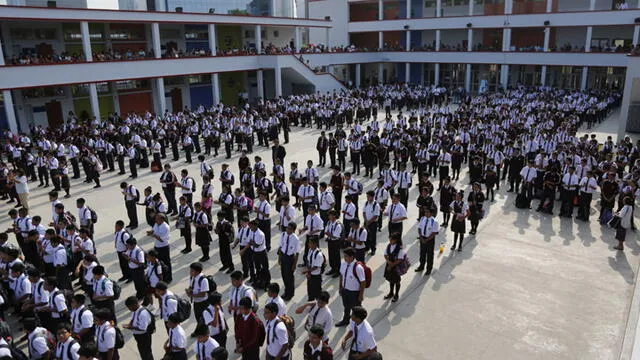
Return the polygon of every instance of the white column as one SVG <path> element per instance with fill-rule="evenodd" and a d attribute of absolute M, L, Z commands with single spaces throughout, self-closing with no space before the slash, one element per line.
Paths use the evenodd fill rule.
<path fill-rule="evenodd" d="M 166 4 L 167 4 L 166 0 L 155 0 L 155 5 L 156 11 L 163 11 L 161 12 L 167 11 Z"/>
<path fill-rule="evenodd" d="M 542 86 L 546 86 L 546 80 L 547 70 L 547 66 L 545 65 L 544 64 L 541 68 L 540 83 Z"/>
<path fill-rule="evenodd" d="M 355 67 L 355 82 L 356 88 L 359 88 L 361 84 L 361 64 L 359 63 L 357 63 Z"/>
<path fill-rule="evenodd" d="M 83 51 L 85 59 L 88 63 L 92 61 L 92 52 L 90 40 L 90 36 L 88 22 L 84 21 L 83 20 L 80 24 Z"/>
<path fill-rule="evenodd" d="M 301 46 L 301 31 L 300 27 L 295 27 L 294 41 L 294 45 L 296 49 L 296 52 L 300 52 Z"/>
<path fill-rule="evenodd" d="M 384 83 L 383 72 L 383 65 L 384 64 L 380 63 L 378 65 L 378 82 L 379 84 L 383 84 Z"/>
<path fill-rule="evenodd" d="M 633 34 L 633 38 L 632 42 L 633 46 L 636 46 L 638 43 L 640 35 L 640 26 L 636 25 L 635 24 Z"/>
<path fill-rule="evenodd" d="M 405 63 L 405 83 L 409 83 L 410 81 L 410 63 Z"/>
<path fill-rule="evenodd" d="M 282 93 L 282 80 L 281 69 L 279 65 L 275 65 L 277 66 L 274 68 L 275 74 L 275 96 L 280 98 L 283 94 Z"/>
<path fill-rule="evenodd" d="M 436 39 L 435 50 L 438 51 L 440 50 L 441 36 L 441 30 L 436 30 Z"/>
<path fill-rule="evenodd" d="M 4 53 L 2 47 L 3 40 L 1 36 L 0 39 L 0 66 L 4 66 L 5 64 L 5 58 Z"/>
<path fill-rule="evenodd" d="M 552 11 L 553 0 L 547 0 L 546 3 L 546 11 L 547 13 L 551 13 Z"/>
<path fill-rule="evenodd" d="M 153 23 L 151 24 L 152 36 L 152 41 L 154 56 L 157 59 L 161 58 L 162 53 L 161 52 L 160 32 L 159 27 L 159 23 Z M 161 114 L 165 111 L 163 107 L 163 111 Z"/>
<path fill-rule="evenodd" d="M 588 67 L 586 66 L 584 66 L 582 70 L 580 90 L 583 91 L 587 88 L 588 74 Z"/>
<path fill-rule="evenodd" d="M 442 0 L 437 0 L 436 3 L 436 17 L 441 17 L 442 15 Z"/>
<path fill-rule="evenodd" d="M 474 8 L 474 0 L 469 0 L 468 10 L 468 14 L 469 16 L 473 16 Z"/>
<path fill-rule="evenodd" d="M 512 14 L 513 2 L 513 0 L 505 0 L 504 8 L 505 14 Z"/>
<path fill-rule="evenodd" d="M 213 57 L 217 55 L 216 49 L 217 47 L 216 28 L 215 24 L 209 24 L 208 27 L 208 38 L 209 46 Z"/>
<path fill-rule="evenodd" d="M 511 30 L 512 29 L 507 28 L 503 29 L 503 42 L 502 51 L 510 51 L 510 40 Z"/>
<path fill-rule="evenodd" d="M 406 32 L 406 40 L 405 49 L 406 51 L 410 51 L 411 47 L 411 32 L 412 31 L 408 30 Z"/>
<path fill-rule="evenodd" d="M 331 42 L 330 35 L 330 28 L 326 28 L 326 43 L 327 47 L 330 47 Z"/>
<path fill-rule="evenodd" d="M 262 48 L 262 43 L 261 45 L 262 40 L 261 35 L 261 25 L 256 25 L 255 30 L 255 43 L 256 49 L 258 54 L 261 54 Z"/>
<path fill-rule="evenodd" d="M 384 19 L 384 15 L 383 0 L 378 0 L 378 20 L 382 20 Z"/>
<path fill-rule="evenodd" d="M 92 113 L 92 114 L 95 118 L 99 120 L 100 118 L 100 113 L 98 97 L 97 88 L 95 83 L 90 83 L 89 86 L 89 96 Z"/>
<path fill-rule="evenodd" d="M 596 0 L 590 0 L 589 10 L 593 11 L 594 9 L 595 11 L 596 1 Z"/>
<path fill-rule="evenodd" d="M 472 65 L 470 64 L 466 64 L 465 79 L 465 88 L 467 92 L 470 92 L 471 90 L 471 81 L 472 69 Z"/>
<path fill-rule="evenodd" d="M 383 49 L 384 47 L 384 37 L 383 32 L 378 32 L 378 44 L 379 49 Z"/>
<path fill-rule="evenodd" d="M 585 43 L 585 52 L 590 52 L 591 50 L 591 46 L 592 32 L 593 28 L 590 26 L 588 27 L 587 27 Z"/>
<path fill-rule="evenodd" d="M 256 74 L 257 84 L 257 91 L 258 97 L 264 100 L 264 85 L 263 70 L 257 70 Z"/>
<path fill-rule="evenodd" d="M 219 77 L 218 73 L 214 73 L 213 75 L 212 73 L 212 86 L 213 100 L 213 104 L 216 105 L 220 103 L 220 96 L 219 81 Z"/>
<path fill-rule="evenodd" d="M 468 44 L 467 49 L 468 52 L 471 52 L 473 48 L 473 29 L 469 28 L 468 31 L 467 36 L 467 40 Z"/>
<path fill-rule="evenodd" d="M 276 10 L 276 5 L 277 1 L 275 0 L 271 0 L 271 7 L 270 16 L 276 16 L 277 11 Z"/>
<path fill-rule="evenodd" d="M 4 105 L 5 111 L 9 127 L 9 129 L 12 133 L 17 134 L 18 132 L 17 120 L 16 116 L 12 97 L 11 90 L 3 90 L 2 95 L 3 93 Z"/>
<path fill-rule="evenodd" d="M 406 17 L 407 19 L 411 19 L 411 9 L 412 3 L 411 5 L 411 0 L 405 0 L 406 2 Z"/>
<path fill-rule="evenodd" d="M 547 52 L 549 51 L 550 35 L 550 29 L 549 27 L 545 27 L 544 32 L 544 36 L 543 51 Z"/>
<path fill-rule="evenodd" d="M 440 75 L 440 65 L 439 63 L 435 63 L 434 66 L 434 84 L 432 85 L 439 85 Z"/>
<path fill-rule="evenodd" d="M 158 77 L 160 78 L 155 78 L 156 86 L 156 97 L 157 101 L 156 105 L 157 109 L 156 108 L 156 113 L 160 114 L 164 114 L 165 108 L 166 110 L 166 105 L 165 90 L 164 81 L 162 77 Z M 176 110 L 175 108 L 174 111 Z"/>

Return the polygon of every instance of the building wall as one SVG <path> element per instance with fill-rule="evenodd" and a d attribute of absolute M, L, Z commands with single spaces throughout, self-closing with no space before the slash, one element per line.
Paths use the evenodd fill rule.
<path fill-rule="evenodd" d="M 323 18 L 330 15 L 332 22 L 332 27 L 329 31 L 330 35 L 330 45 L 335 46 L 340 46 L 348 44 L 349 37 L 347 24 L 349 15 L 348 2 L 344 0 L 326 0 L 322 1 L 314 1 L 309 3 L 309 13 L 312 18 Z M 320 28 L 311 28 L 309 31 L 309 43 L 314 44 L 326 44 L 326 29 Z"/>
<path fill-rule="evenodd" d="M 119 9 L 119 0 L 55 0 L 57 7 L 66 8 L 77 8 L 100 9 L 110 9 L 115 10 Z M 31 6 L 46 7 L 49 0 L 26 0 L 24 4 L 19 4 L 22 5 Z"/>

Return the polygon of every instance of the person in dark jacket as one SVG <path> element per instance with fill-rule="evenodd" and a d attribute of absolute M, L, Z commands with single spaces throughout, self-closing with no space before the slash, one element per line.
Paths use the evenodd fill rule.
<path fill-rule="evenodd" d="M 237 318 L 234 329 L 235 333 L 236 345 L 235 354 L 241 354 L 241 360 L 259 360 L 260 346 L 258 343 L 258 336 L 263 324 L 252 310 L 253 303 L 251 299 L 246 297 L 239 302 L 241 316 Z"/>

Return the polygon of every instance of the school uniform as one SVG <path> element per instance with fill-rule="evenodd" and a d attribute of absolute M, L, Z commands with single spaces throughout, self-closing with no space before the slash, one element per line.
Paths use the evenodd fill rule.
<path fill-rule="evenodd" d="M 360 354 L 373 349 L 377 347 L 373 330 L 371 326 L 367 320 L 363 320 L 358 326 L 352 319 L 349 325 L 349 329 L 352 333 L 352 341 L 349 353 L 349 360 L 352 360 L 354 354 Z"/>
<path fill-rule="evenodd" d="M 70 336 L 65 342 L 58 342 L 55 349 L 55 358 L 59 360 L 78 360 L 79 358 L 78 352 L 80 348 L 80 344 Z"/>
<path fill-rule="evenodd" d="M 337 274 L 339 270 L 341 258 L 340 254 L 340 250 L 342 246 L 342 241 L 343 225 L 337 221 L 332 222 L 328 222 L 325 228 L 325 234 L 328 246 L 328 262 L 330 267 L 330 271 L 326 274 Z"/>
<path fill-rule="evenodd" d="M 427 274 L 431 273 L 433 267 L 435 243 L 435 238 L 439 231 L 439 225 L 433 216 L 429 217 L 423 216 L 420 220 L 418 228 L 420 243 L 420 261 L 418 269 L 424 268 L 426 263 L 426 272 Z"/>
<path fill-rule="evenodd" d="M 96 325 L 96 334 L 95 341 L 97 345 L 99 358 L 101 360 L 107 360 L 107 352 L 111 349 L 113 349 L 113 355 L 112 360 L 119 360 L 119 355 L 118 350 L 115 346 L 116 336 L 116 331 L 114 327 L 106 321 L 100 325 Z"/>
<path fill-rule="evenodd" d="M 311 248 L 306 256 L 306 261 L 309 272 L 307 280 L 307 289 L 308 301 L 313 301 L 319 296 L 322 291 L 322 268 L 325 261 L 325 256 L 319 248 L 311 250 Z"/>
<path fill-rule="evenodd" d="M 145 279 L 145 253 L 140 247 L 136 245 L 133 249 L 127 251 L 127 254 L 130 259 L 128 263 L 129 271 L 130 275 L 133 280 L 136 293 L 136 297 L 140 300 L 144 299 L 146 295 L 146 287 L 147 285 Z M 139 262 L 137 263 L 133 262 L 132 260 Z"/>
<path fill-rule="evenodd" d="M 294 277 L 295 271 L 294 267 L 295 265 L 294 261 L 300 250 L 300 241 L 298 237 L 295 233 L 290 234 L 283 232 L 280 238 L 279 250 L 281 273 L 284 285 L 284 291 L 283 298 L 292 298 L 295 293 L 295 281 Z"/>
<path fill-rule="evenodd" d="M 402 234 L 403 232 L 403 220 L 399 219 L 407 217 L 407 212 L 405 207 L 402 203 L 394 204 L 392 203 L 386 211 L 386 215 L 388 216 L 389 220 L 388 230 L 390 235 L 397 232 L 397 233 Z"/>
<path fill-rule="evenodd" d="M 151 313 L 146 307 L 139 307 L 132 313 L 132 317 L 130 323 L 131 331 L 136 342 L 139 354 L 142 360 L 153 360 L 153 354 L 150 350 L 152 347 L 152 334 L 150 333 L 148 328 L 153 320 Z"/>
<path fill-rule="evenodd" d="M 196 360 L 213 360 L 211 354 L 214 350 L 220 346 L 216 340 L 209 336 L 204 342 L 196 341 L 193 347 L 193 351 L 196 355 Z"/>
<path fill-rule="evenodd" d="M 211 289 L 209 289 L 209 282 L 202 273 L 190 278 L 189 283 L 189 287 L 194 295 L 201 294 L 207 294 L 202 297 L 192 297 L 193 311 L 195 319 L 199 322 L 202 320 L 202 315 L 203 311 L 207 308 L 208 304 L 208 294 Z"/>
<path fill-rule="evenodd" d="M 84 342 L 92 341 L 94 336 L 94 317 L 92 311 L 87 308 L 83 305 L 71 311 L 71 322 L 72 334 L 76 336 L 80 335 L 79 341 Z M 81 336 L 80 334 L 83 330 L 87 330 Z"/>
<path fill-rule="evenodd" d="M 360 264 L 359 266 L 355 260 L 349 263 L 345 261 L 342 262 L 340 267 L 341 295 L 344 308 L 344 313 L 342 323 L 347 323 L 350 321 L 351 309 L 356 306 L 361 306 L 361 302 L 358 298 L 360 292 L 361 282 L 366 281 L 364 269 Z"/>
<path fill-rule="evenodd" d="M 363 216 L 364 224 L 363 224 L 367 231 L 367 237 L 366 248 L 370 250 L 374 254 L 376 250 L 377 234 L 378 221 L 381 217 L 381 209 L 379 204 L 375 200 L 370 202 L 368 201 L 364 204 L 363 211 Z M 367 225 L 368 221 L 372 221 L 371 223 Z M 372 219 L 377 218 L 376 221 Z"/>
<path fill-rule="evenodd" d="M 215 340 L 218 345 L 226 348 L 227 339 L 227 335 L 229 328 L 226 320 L 224 314 L 222 307 L 216 309 L 213 305 L 209 305 L 202 313 L 203 323 L 208 325 L 209 330 L 211 338 Z M 213 325 L 217 313 L 218 319 L 216 326 Z"/>
<path fill-rule="evenodd" d="M 290 353 L 288 346 L 288 332 L 285 324 L 277 317 L 273 319 L 265 322 L 264 324 L 266 336 L 265 340 L 266 344 L 266 360 L 274 360 L 281 350 L 284 345 L 287 349 L 280 358 L 282 360 L 290 360 Z"/>

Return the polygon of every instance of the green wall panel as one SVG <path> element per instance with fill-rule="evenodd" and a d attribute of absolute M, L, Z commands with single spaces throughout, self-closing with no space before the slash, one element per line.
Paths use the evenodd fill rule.
<path fill-rule="evenodd" d="M 243 72 L 231 72 L 229 73 L 219 73 L 219 80 L 221 96 L 221 101 L 225 104 L 229 104 L 238 105 L 238 93 L 245 91 L 244 89 Z"/>
<path fill-rule="evenodd" d="M 241 27 L 237 26 L 225 26 L 220 25 L 216 26 L 217 48 L 221 50 L 239 49 L 243 47 L 242 40 L 242 31 Z"/>
<path fill-rule="evenodd" d="M 113 99 L 111 95 L 105 96 L 99 96 L 98 101 L 100 110 L 101 118 L 106 119 L 109 113 L 114 111 L 114 104 Z M 90 117 L 92 113 L 91 106 L 90 102 L 88 98 L 83 98 L 79 99 L 74 99 L 74 103 L 75 113 L 81 119 L 85 110 L 86 114 Z"/>

